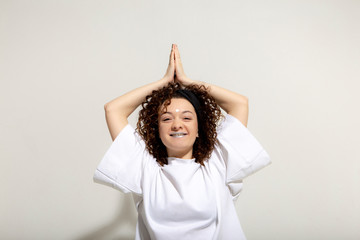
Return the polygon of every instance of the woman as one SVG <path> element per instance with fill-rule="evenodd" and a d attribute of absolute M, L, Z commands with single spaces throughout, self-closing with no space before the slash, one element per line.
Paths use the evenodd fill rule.
<path fill-rule="evenodd" d="M 162 79 L 131 91 L 105 104 L 106 120 L 113 142 L 95 172 L 94 179 L 98 182 L 109 185 L 125 193 L 132 193 L 138 212 L 138 220 L 135 239 L 245 239 L 233 202 L 238 196 L 242 187 L 242 182 L 245 177 L 271 163 L 267 153 L 246 127 L 248 118 L 248 100 L 244 96 L 211 84 L 193 81 L 185 75 L 177 45 L 173 44 L 166 73 Z M 143 108 L 140 112 L 136 132 L 128 123 L 127 118 L 141 103 Z M 221 112 L 219 106 L 227 113 L 220 124 Z"/>

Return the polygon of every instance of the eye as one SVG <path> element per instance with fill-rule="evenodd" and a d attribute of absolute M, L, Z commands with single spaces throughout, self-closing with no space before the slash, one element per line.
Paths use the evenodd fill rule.
<path fill-rule="evenodd" d="M 192 118 L 190 117 L 184 117 L 184 120 L 192 120 Z"/>
<path fill-rule="evenodd" d="M 170 118 L 168 117 L 164 118 L 161 120 L 165 122 L 170 120 Z"/>

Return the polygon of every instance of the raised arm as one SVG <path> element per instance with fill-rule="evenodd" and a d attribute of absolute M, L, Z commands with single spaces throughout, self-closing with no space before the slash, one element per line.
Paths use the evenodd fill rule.
<path fill-rule="evenodd" d="M 113 142 L 117 136 L 121 131 L 128 123 L 128 118 L 133 111 L 144 101 L 146 96 L 150 94 L 154 90 L 156 90 L 164 86 L 170 82 L 174 80 L 175 67 L 174 58 L 174 44 L 172 47 L 169 60 L 169 64 L 166 73 L 162 79 L 157 81 L 138 88 L 131 91 L 106 103 L 104 107 L 105 111 L 107 125 Z"/>
<path fill-rule="evenodd" d="M 210 95 L 214 97 L 214 98 L 221 108 L 225 110 L 229 114 L 235 117 L 245 126 L 247 127 L 249 106 L 248 105 L 248 99 L 247 97 L 229 90 L 223 88 L 215 85 L 203 82 L 197 81 L 191 80 L 193 79 L 188 78 L 184 72 L 179 52 L 177 45 L 176 44 L 174 48 L 175 56 L 175 72 L 176 74 L 175 81 L 177 81 L 184 85 L 197 84 L 205 85 L 209 90 Z"/>
<path fill-rule="evenodd" d="M 247 97 L 234 92 L 215 85 L 202 82 L 198 82 L 198 84 L 202 84 L 208 87 L 210 95 L 212 95 L 216 101 L 220 106 L 223 109 L 229 114 L 235 117 L 236 118 L 246 127 L 248 122 L 248 116 L 249 110 L 248 99 Z"/>

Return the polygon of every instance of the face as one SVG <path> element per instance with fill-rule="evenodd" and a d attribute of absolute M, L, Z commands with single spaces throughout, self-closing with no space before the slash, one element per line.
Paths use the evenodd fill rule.
<path fill-rule="evenodd" d="M 195 110 L 193 106 L 188 100 L 180 98 L 172 98 L 169 106 L 160 108 L 159 117 L 159 131 L 160 137 L 164 145 L 166 146 L 168 155 L 170 157 L 175 157 L 187 159 L 191 159 L 192 155 L 193 145 L 198 135 L 198 125 L 197 118 Z"/>

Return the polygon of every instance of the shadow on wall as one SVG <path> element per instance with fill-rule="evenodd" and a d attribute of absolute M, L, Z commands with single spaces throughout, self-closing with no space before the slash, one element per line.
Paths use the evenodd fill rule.
<path fill-rule="evenodd" d="M 114 219 L 95 230 L 89 233 L 87 233 L 80 237 L 75 239 L 76 240 L 120 240 L 133 240 L 135 237 L 135 231 L 137 219 L 137 215 L 136 211 L 131 194 L 123 194 L 123 200 L 121 205 L 120 205 L 118 213 Z"/>

